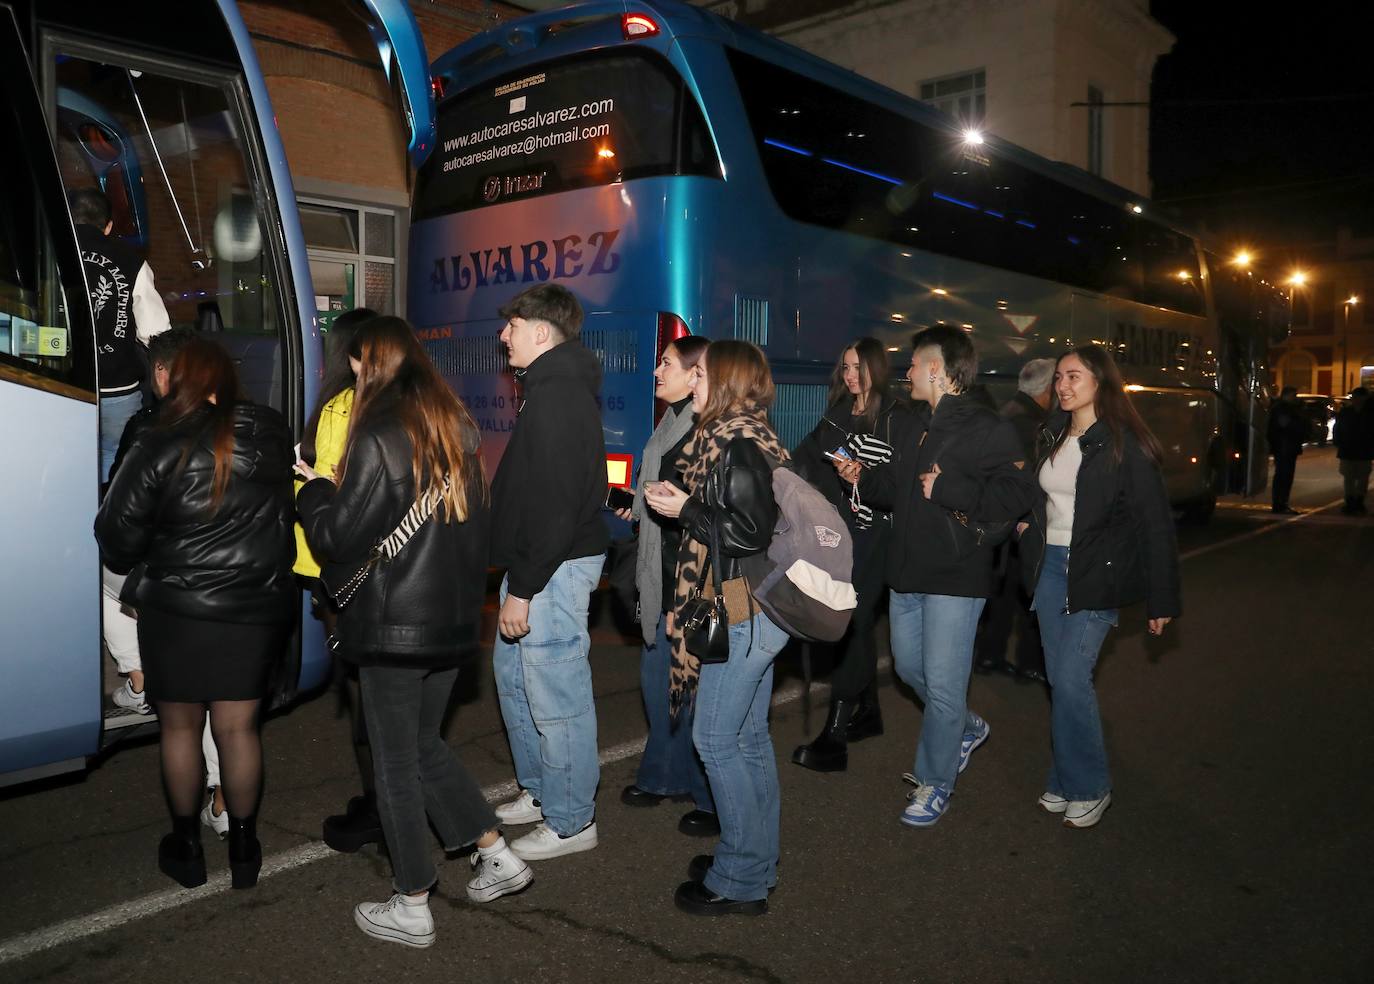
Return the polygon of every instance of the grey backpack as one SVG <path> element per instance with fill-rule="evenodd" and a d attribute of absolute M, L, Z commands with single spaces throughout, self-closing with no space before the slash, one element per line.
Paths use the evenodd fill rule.
<path fill-rule="evenodd" d="M 768 550 L 741 560 L 741 568 L 754 598 L 774 623 L 795 638 L 812 641 L 838 641 L 846 631 L 858 599 L 852 584 L 853 542 L 851 533 L 832 504 L 819 491 L 789 468 L 779 467 L 772 472 L 773 493 L 778 507 L 778 520 Z"/>

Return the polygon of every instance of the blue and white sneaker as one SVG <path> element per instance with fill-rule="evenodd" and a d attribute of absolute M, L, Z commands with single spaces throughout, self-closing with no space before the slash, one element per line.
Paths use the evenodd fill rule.
<path fill-rule="evenodd" d="M 916 827 L 926 827 L 934 825 L 947 809 L 950 797 L 949 791 L 941 787 L 919 783 L 913 775 L 905 774 L 902 779 L 915 785 L 916 789 L 908 794 L 909 801 L 900 818 L 902 823 Z"/>
<path fill-rule="evenodd" d="M 990 735 L 990 727 L 986 721 L 977 715 L 970 712 L 970 716 L 975 723 L 972 730 L 965 731 L 962 737 L 958 772 L 962 773 L 968 765 L 972 752 L 982 745 Z"/>

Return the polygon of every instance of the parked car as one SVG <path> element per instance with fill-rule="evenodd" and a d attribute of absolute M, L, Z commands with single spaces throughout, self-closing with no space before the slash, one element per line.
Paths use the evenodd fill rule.
<path fill-rule="evenodd" d="M 1335 417 L 1338 406 L 1338 400 L 1329 395 L 1309 394 L 1297 394 L 1297 400 L 1303 407 L 1313 424 L 1312 440 L 1319 447 L 1323 447 L 1331 440 Z"/>

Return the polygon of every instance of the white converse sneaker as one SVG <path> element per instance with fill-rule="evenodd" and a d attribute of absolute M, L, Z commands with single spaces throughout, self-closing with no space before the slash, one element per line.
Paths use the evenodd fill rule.
<path fill-rule="evenodd" d="M 1062 814 L 1067 810 L 1069 802 L 1066 798 L 1052 792 L 1046 791 L 1038 799 L 1037 804 L 1044 810 L 1052 814 Z"/>
<path fill-rule="evenodd" d="M 1080 829 L 1088 828 L 1097 824 L 1111 803 L 1111 795 L 1110 791 L 1099 799 L 1087 801 L 1069 801 L 1066 806 L 1063 822 L 1065 826 Z"/>
<path fill-rule="evenodd" d="M 520 795 L 512 801 L 498 805 L 494 811 L 499 820 L 507 824 L 524 824 L 541 822 L 544 818 L 539 801 L 533 798 L 530 792 L 522 789 Z"/>
<path fill-rule="evenodd" d="M 227 809 L 216 815 L 213 810 L 214 802 L 214 795 L 212 790 L 210 797 L 201 811 L 200 818 L 203 825 L 213 830 L 220 840 L 225 840 L 229 827 L 229 820 Z"/>
<path fill-rule="evenodd" d="M 490 848 L 478 848 L 470 857 L 476 875 L 467 883 L 467 893 L 470 899 L 479 903 L 489 902 L 503 896 L 518 893 L 533 882 L 533 871 L 520 857 L 516 856 L 502 837 Z"/>
<path fill-rule="evenodd" d="M 395 942 L 418 948 L 432 946 L 436 937 L 433 920 L 428 905 L 428 893 L 413 898 L 397 892 L 385 903 L 359 903 L 354 910 L 355 923 L 367 935 L 376 939 Z"/>
<path fill-rule="evenodd" d="M 144 692 L 133 690 L 131 682 L 126 678 L 124 685 L 111 694 L 112 703 L 119 707 L 143 715 L 148 715 L 152 713 L 152 707 L 146 700 Z"/>
<path fill-rule="evenodd" d="M 550 859 L 559 856 L 591 850 L 598 845 L 597 827 L 594 821 L 578 833 L 565 837 L 556 833 L 541 821 L 532 832 L 516 840 L 509 847 L 517 857 L 527 861 Z"/>

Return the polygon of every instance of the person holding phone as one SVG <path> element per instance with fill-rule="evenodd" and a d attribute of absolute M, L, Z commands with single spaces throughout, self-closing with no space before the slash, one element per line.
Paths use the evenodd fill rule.
<path fill-rule="evenodd" d="M 1111 803 L 1111 782 L 1093 676 L 1099 652 L 1122 607 L 1145 600 L 1148 632 L 1157 636 L 1181 610 L 1176 534 L 1161 468 L 1162 448 L 1132 405 L 1112 356 L 1100 346 L 1086 345 L 1060 357 L 1053 379 L 1058 402 L 1041 429 L 1036 466 L 1038 489 L 1030 524 L 1021 524 L 1021 561 L 1039 624 L 1051 694 L 1051 765 L 1039 805 L 1072 829 L 1096 826 Z"/>
<path fill-rule="evenodd" d="M 666 404 L 665 412 L 643 451 L 640 488 L 634 491 L 631 507 L 615 510 L 622 519 L 639 522 L 635 580 L 639 595 L 640 620 L 644 641 L 640 671 L 641 690 L 649 731 L 635 782 L 622 790 L 621 799 L 626 805 L 648 807 L 670 798 L 690 797 L 695 807 L 678 822 L 682 833 L 706 836 L 718 835 L 720 828 L 705 771 L 692 742 L 692 709 L 686 707 L 675 724 L 669 714 L 669 674 L 673 657 L 669 644 L 676 565 L 683 532 L 679 524 L 646 507 L 645 493 L 659 482 L 680 481 L 679 459 L 693 432 L 692 382 L 709 342 L 700 336 L 686 336 L 667 345 L 654 372 L 656 397 Z"/>
<path fill-rule="evenodd" d="M 794 750 L 792 762 L 821 773 L 846 770 L 849 742 L 883 734 L 876 682 L 877 650 L 874 628 L 879 604 L 884 595 L 887 550 L 892 534 L 892 513 L 863 501 L 857 490 L 862 470 L 885 466 L 892 458 L 894 441 L 912 411 L 889 391 L 890 368 L 885 347 L 874 338 L 864 337 L 845 347 L 831 375 L 828 409 L 813 431 L 792 454 L 797 471 L 826 495 L 847 523 L 854 540 L 854 585 L 859 599 L 847 634 L 834 648 L 838 658 L 831 676 L 830 706 L 825 723 L 816 739 Z"/>

